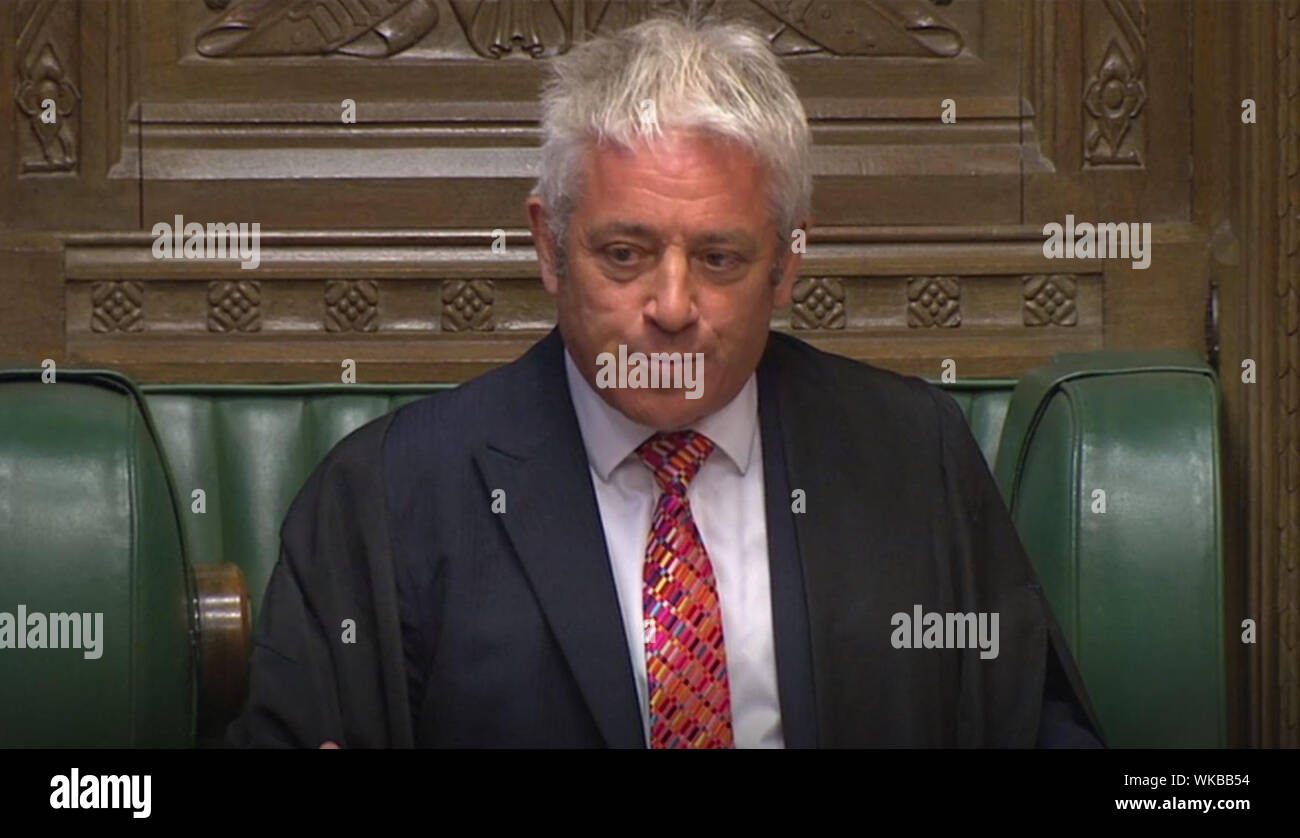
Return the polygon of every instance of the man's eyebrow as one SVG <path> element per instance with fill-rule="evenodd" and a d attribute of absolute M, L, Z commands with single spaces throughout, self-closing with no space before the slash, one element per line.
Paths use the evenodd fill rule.
<path fill-rule="evenodd" d="M 715 244 L 732 244 L 744 247 L 752 247 L 755 243 L 754 238 L 746 231 L 739 229 L 709 231 L 693 238 L 692 243 L 696 245 Z"/>
<path fill-rule="evenodd" d="M 658 231 L 646 225 L 632 222 L 611 222 L 595 228 L 588 233 L 591 238 L 604 238 L 619 235 L 645 239 L 656 239 L 660 237 Z M 708 231 L 692 237 L 690 242 L 692 246 L 715 244 L 733 244 L 744 247 L 754 247 L 755 240 L 747 231 L 740 229 L 725 229 L 727 230 Z"/>
<path fill-rule="evenodd" d="M 617 235 L 623 235 L 636 238 L 658 238 L 658 232 L 647 226 L 639 223 L 615 221 L 604 224 L 593 229 L 588 233 L 591 238 L 604 238 Z"/>

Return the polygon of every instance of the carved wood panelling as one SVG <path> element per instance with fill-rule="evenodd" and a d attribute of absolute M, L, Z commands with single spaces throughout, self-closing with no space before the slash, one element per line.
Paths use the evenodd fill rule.
<path fill-rule="evenodd" d="M 907 290 L 908 306 L 907 311 L 909 327 L 920 328 L 930 327 L 953 328 L 960 326 L 961 322 L 960 298 L 961 294 L 960 280 L 954 276 L 916 277 L 908 280 Z"/>
<path fill-rule="evenodd" d="M 1067 213 L 1118 221 L 1180 221 L 1189 218 L 1192 191 L 1187 162 L 1194 154 L 1193 110 L 1188 107 L 1195 71 L 1188 46 L 1195 34 L 1190 22 L 1191 0 L 1083 0 L 1079 2 L 1033 2 L 1022 4 L 1028 53 L 1026 77 L 1024 221 L 1062 221 Z M 1237 102 L 1247 93 L 1237 90 Z"/>
<path fill-rule="evenodd" d="M 139 73 L 139 32 L 133 29 L 129 3 L 122 0 L 3 0 L 0 4 L 0 31 L 8 48 L 0 51 L 0 90 L 4 91 L 0 114 L 6 136 L 0 142 L 0 236 L 21 231 L 132 229 L 139 221 L 140 188 L 137 161 L 138 138 L 130 127 L 136 101 L 134 85 Z M 27 325 L 0 327 L 0 331 L 26 332 Z"/>
<path fill-rule="evenodd" d="M 441 295 L 442 308 L 441 329 L 448 332 L 473 331 L 489 331 L 493 329 L 493 304 L 495 300 L 495 283 L 490 280 L 443 280 Z"/>
<path fill-rule="evenodd" d="M 25 174 L 49 174 L 75 171 L 78 164 L 79 107 L 81 96 L 77 82 L 79 74 L 79 3 L 75 0 L 22 0 L 15 9 L 17 82 L 14 98 L 21 116 L 16 123 L 17 146 L 21 172 Z"/>
<path fill-rule="evenodd" d="M 373 281 L 367 280 L 354 281 L 335 280 L 326 283 L 324 291 L 325 327 L 328 332 L 374 332 L 377 328 L 379 301 L 378 285 Z"/>
<path fill-rule="evenodd" d="M 793 287 L 791 325 L 795 329 L 843 329 L 845 322 L 845 294 L 843 282 L 837 277 L 801 277 Z"/>
<path fill-rule="evenodd" d="M 545 61 L 591 35 L 613 33 L 685 0 L 234 0 L 213 6 L 196 1 L 146 7 L 141 47 L 146 91 L 140 99 L 143 215 L 259 220 L 266 226 L 327 229 L 339 221 L 335 195 L 346 189 L 351 211 L 345 223 L 377 229 L 515 224 L 538 162 L 537 91 Z M 817 217 L 823 224 L 1011 224 L 1020 221 L 1021 126 L 1018 0 L 969 0 L 944 6 L 923 0 L 719 0 L 701 5 L 725 17 L 754 23 L 795 71 L 816 139 Z M 940 101 L 948 96 L 960 103 L 958 124 L 939 122 Z M 355 101 L 356 123 L 342 123 L 340 102 Z M 305 66 L 329 66 L 303 85 Z"/>
<path fill-rule="evenodd" d="M 194 47 L 205 57 L 271 56 L 340 54 L 370 57 L 386 57 L 405 50 L 435 27 L 438 21 L 438 4 L 431 0 L 273 0 L 238 0 L 198 32 Z"/>
<path fill-rule="evenodd" d="M 1262 624 L 1275 630 L 1275 637 L 1266 636 L 1260 652 L 1270 656 L 1265 665 L 1276 672 L 1276 701 L 1270 696 L 1265 706 L 1273 741 L 1264 744 L 1291 748 L 1300 747 L 1300 147 L 1300 8 L 1294 3 L 1276 4 L 1278 48 L 1276 55 L 1276 154 L 1279 165 L 1276 191 L 1277 247 L 1277 271 L 1265 324 L 1275 337 L 1275 346 L 1266 348 L 1261 377 L 1270 377 L 1270 386 L 1264 389 L 1264 438 L 1272 443 L 1264 453 L 1263 487 L 1271 494 L 1263 521 L 1273 530 L 1263 534 L 1265 577 L 1263 607 L 1271 612 Z M 1268 283 L 1260 289 L 1268 294 Z"/>
<path fill-rule="evenodd" d="M 1083 94 L 1084 116 L 1084 159 L 1087 166 L 1141 165 L 1145 156 L 1144 107 L 1147 101 L 1147 14 L 1144 0 L 1105 0 L 1100 4 L 1086 4 L 1087 14 L 1097 20 L 1090 22 L 1084 60 L 1090 71 Z"/>
<path fill-rule="evenodd" d="M 685 9 L 686 0 L 447 0 L 445 4 L 433 0 L 236 0 L 214 6 L 217 13 L 200 20 L 192 42 L 198 55 L 209 58 L 308 56 L 340 56 L 463 59 L 541 58 L 566 52 L 575 41 L 624 29 L 667 8 Z M 978 30 L 979 2 L 967 2 L 955 9 L 944 9 L 916 0 L 731 0 L 696 4 L 705 8 L 716 6 L 729 17 L 753 22 L 766 34 L 775 52 L 782 55 L 809 55 L 952 58 L 961 54 Z"/>
<path fill-rule="evenodd" d="M 95 332 L 105 333 L 117 331 L 124 332 L 140 332 L 143 328 L 143 289 L 141 283 L 128 281 L 97 282 L 91 286 L 90 293 L 92 308 L 89 327 Z"/>
<path fill-rule="evenodd" d="M 1048 326 L 1063 326 L 1070 327 L 1078 325 L 1077 281 L 1069 275 L 1054 274 L 1041 276 L 1026 277 L 1024 283 L 1024 307 L 1023 312 L 1024 324 L 1031 327 Z"/>
<path fill-rule="evenodd" d="M 260 283 L 255 281 L 221 281 L 209 283 L 208 290 L 209 310 L 207 320 L 208 330 L 214 332 L 255 332 L 261 329 L 261 294 Z"/>
<path fill-rule="evenodd" d="M 796 287 L 795 302 L 788 317 L 780 313 L 773 323 L 779 328 L 832 331 L 863 334 L 899 330 L 901 340 L 914 339 L 931 330 L 948 332 L 952 335 L 1003 333 L 1038 336 L 1040 326 L 1061 327 L 1087 333 L 1085 340 L 1099 340 L 1103 321 L 1102 294 L 1103 276 L 1089 272 L 1076 274 L 901 276 L 873 276 L 849 275 L 800 279 Z"/>
<path fill-rule="evenodd" d="M 493 236 L 420 234 L 323 237 L 317 234 L 263 233 L 259 268 L 245 271 L 236 259 L 155 259 L 150 235 L 78 237 L 67 253 L 66 330 L 69 351 L 82 361 L 131 366 L 161 353 L 159 340 L 189 341 L 204 362 L 222 363 L 232 381 L 272 359 L 309 379 L 321 352 L 350 353 L 354 341 L 366 341 L 372 352 L 407 371 L 388 376 L 461 380 L 483 371 L 500 352 L 519 353 L 554 323 L 554 304 L 537 277 L 535 257 L 522 231 L 507 234 L 505 251 L 492 250 Z M 884 363 L 891 357 L 919 365 L 932 356 L 962 358 L 974 370 L 995 351 L 999 369 L 1027 369 L 1058 352 L 1100 348 L 1103 334 L 1102 276 L 1097 262 L 1048 262 L 1033 234 L 960 245 L 927 241 L 901 231 L 868 244 L 813 243 L 807 255 L 805 275 L 796 282 L 793 306 L 775 314 L 772 325 L 854 357 Z M 1042 309 L 1041 325 L 1024 314 L 1030 303 Z M 919 274 L 918 267 L 946 266 L 944 274 Z M 410 373 L 411 369 L 436 369 L 437 373 Z M 168 354 L 184 344 L 166 344 Z"/>
<path fill-rule="evenodd" d="M 452 2 L 445 0 L 201 1 L 141 7 L 128 26 L 139 57 L 139 135 L 117 137 L 118 169 L 139 162 L 140 225 L 175 217 L 218 223 L 260 222 L 266 231 L 303 231 L 293 245 L 269 245 L 262 269 L 248 272 L 208 262 L 125 263 L 78 273 L 88 249 L 70 245 L 66 319 L 68 345 L 106 347 L 161 334 L 236 342 L 277 335 L 324 340 L 431 334 L 438 342 L 406 357 L 417 359 L 472 352 L 551 325 L 551 301 L 536 283 L 528 236 L 517 237 L 503 258 L 441 238 L 499 226 L 518 231 L 537 159 L 536 90 L 540 63 L 578 40 L 632 24 L 665 5 L 654 2 Z M 817 234 L 826 242 L 808 255 L 795 306 L 775 322 L 818 339 L 855 341 L 879 328 L 908 336 L 884 355 L 904 362 L 938 344 L 990 333 L 1028 342 L 1024 351 L 967 343 L 963 354 L 987 352 L 992 369 L 1008 375 L 1026 358 L 1101 344 L 1103 283 L 1118 302 L 1141 298 L 1157 305 L 1171 296 L 1170 280 L 1104 283 L 1099 264 L 1050 265 L 1040 259 L 1038 225 L 1021 223 L 1036 202 L 1022 182 L 1039 114 L 1022 112 L 1022 36 L 1079 45 L 1059 62 L 1071 79 L 1073 133 L 1066 139 L 1081 156 L 1083 98 L 1114 39 L 1148 98 L 1137 120 L 1158 100 L 1149 55 L 1159 33 L 1185 33 L 1166 5 L 1159 29 L 1141 23 L 1154 1 L 1051 6 L 1053 17 L 1021 18 L 1024 4 L 995 0 L 942 4 L 883 0 L 849 3 L 719 0 L 714 11 L 757 22 L 794 73 L 814 126 Z M 140 333 L 91 330 L 90 282 L 137 282 L 142 288 Z M 1025 277 L 1058 275 L 1079 279 L 1074 302 L 1025 298 Z M 1106 324 L 1120 340 L 1135 334 L 1122 304 Z M 1133 52 L 1121 21 L 1135 19 L 1148 56 Z M 949 95 L 958 103 L 958 123 L 939 121 L 939 101 Z M 339 121 L 339 98 L 357 99 L 358 123 Z M 1063 196 L 1080 189 L 1065 170 L 1053 185 Z M 1138 141 L 1142 128 L 1135 122 L 1118 142 L 1121 152 Z M 349 234 L 369 228 L 370 242 L 398 242 L 351 247 Z M 303 67 L 329 66 L 304 89 Z M 1153 193 L 1176 194 L 1176 185 L 1153 178 Z M 1061 27 L 1030 36 L 1024 21 Z M 827 233 L 848 229 L 841 254 Z M 1093 166 L 1124 177 L 1138 166 Z M 846 351 L 864 358 L 877 350 L 863 343 Z M 1175 342 L 1172 325 L 1160 339 Z"/>

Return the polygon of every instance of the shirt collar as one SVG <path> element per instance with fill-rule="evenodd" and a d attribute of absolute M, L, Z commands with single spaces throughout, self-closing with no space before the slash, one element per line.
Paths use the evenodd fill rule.
<path fill-rule="evenodd" d="M 657 430 L 633 421 L 604 400 L 579 372 L 566 347 L 564 354 L 565 368 L 569 390 L 589 460 L 602 481 L 608 482 L 612 473 L 624 460 L 633 455 L 640 444 Z M 723 407 L 693 424 L 690 428 L 708 437 L 726 456 L 742 475 L 747 473 L 750 464 L 753 439 L 758 427 L 757 392 L 756 376 L 752 373 L 736 396 Z"/>

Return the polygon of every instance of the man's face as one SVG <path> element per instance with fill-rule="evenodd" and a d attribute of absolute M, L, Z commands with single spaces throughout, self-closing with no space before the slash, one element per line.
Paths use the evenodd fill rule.
<path fill-rule="evenodd" d="M 586 152 L 584 190 L 570 223 L 567 239 L 568 269 L 563 279 L 554 273 L 546 215 L 537 198 L 529 199 L 530 219 L 547 289 L 556 299 L 560 332 L 579 370 L 605 400 L 632 420 L 664 431 L 686 427 L 723 406 L 737 394 L 757 365 L 765 346 L 773 308 L 788 305 L 801 256 L 778 244 L 768 208 L 765 175 L 758 159 L 740 147 L 701 133 L 670 132 L 656 145 L 627 150 L 611 145 Z M 602 387 L 597 377 L 601 352 L 618 359 L 620 343 L 631 353 L 702 353 L 699 398 L 685 398 L 690 389 Z M 784 255 L 783 271 L 778 286 L 771 284 L 771 266 Z M 660 366 L 660 380 L 671 380 L 672 367 Z"/>

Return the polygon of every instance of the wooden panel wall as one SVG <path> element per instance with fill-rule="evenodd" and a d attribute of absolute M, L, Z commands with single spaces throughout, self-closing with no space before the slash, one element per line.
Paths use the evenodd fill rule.
<path fill-rule="evenodd" d="M 483 3 L 440 0 L 182 0 L 176 3 L 28 0 L 12 8 L 19 76 L 61 91 L 69 104 L 56 133 L 38 125 L 23 94 L 9 105 L 17 142 L 4 174 L 18 192 L 3 218 L 12 231 L 59 232 L 64 264 L 41 300 L 62 310 L 61 323 L 28 323 L 5 347 L 53 346 L 70 362 L 118 366 L 143 379 L 304 380 L 332 377 L 342 357 L 357 359 L 365 380 L 461 380 L 516 356 L 553 323 L 551 303 L 540 289 L 522 201 L 535 180 L 540 65 L 581 39 L 629 25 L 665 3 L 582 0 Z M 814 231 L 795 306 L 774 321 L 831 350 L 931 376 L 945 357 L 957 361 L 959 375 L 1016 375 L 1057 353 L 1127 345 L 1200 347 L 1207 289 L 1203 232 L 1190 223 L 1189 8 L 1178 1 L 1022 4 L 1013 0 L 808 2 L 724 0 L 713 11 L 758 24 L 786 63 L 806 104 L 816 142 Z M 1119 260 L 1046 260 L 1042 225 L 1078 221 L 1151 221 L 1157 243 L 1150 270 L 1136 272 Z M 256 271 L 224 261 L 154 259 L 152 226 L 179 217 L 190 223 L 260 223 L 262 255 Z M 340 119 L 345 98 L 356 103 L 356 124 Z M 957 122 L 940 120 L 943 99 L 955 103 Z"/>
<path fill-rule="evenodd" d="M 144 381 L 337 381 L 342 358 L 357 360 L 359 381 L 462 380 L 516 357 L 554 323 L 551 302 L 540 287 L 523 205 L 538 163 L 537 96 L 543 63 L 581 40 L 626 26 L 677 0 L 13 0 L 0 5 L 0 91 L 0 157 L 0 364 L 110 366 Z M 1251 650 L 1231 643 L 1246 688 L 1234 696 L 1240 743 L 1300 745 L 1300 568 L 1300 336 L 1295 224 L 1297 19 L 1292 3 L 1144 0 L 713 0 L 713 12 L 754 22 L 770 39 L 802 94 L 816 140 L 814 226 L 795 304 L 773 322 L 827 349 L 907 372 L 936 376 L 943 358 L 955 359 L 959 376 L 1016 376 L 1061 352 L 1106 348 L 1221 347 L 1231 507 L 1229 511 L 1230 622 L 1257 618 L 1267 639 Z M 1079 221 L 1152 224 L 1151 267 L 1138 271 L 1125 259 L 1045 259 L 1043 224 Z M 260 265 L 247 271 L 236 260 L 154 259 L 154 224 L 185 222 L 261 224 Z M 1236 383 L 1241 358 L 1260 363 L 1259 386 Z M 1258 121 L 1243 123 L 1239 101 L 1256 100 Z M 343 99 L 355 102 L 356 123 L 341 120 Z M 954 101 L 956 122 L 941 120 L 943 99 Z M 57 120 L 41 121 L 44 101 L 54 101 Z M 1213 287 L 1219 318 L 1206 329 Z"/>

